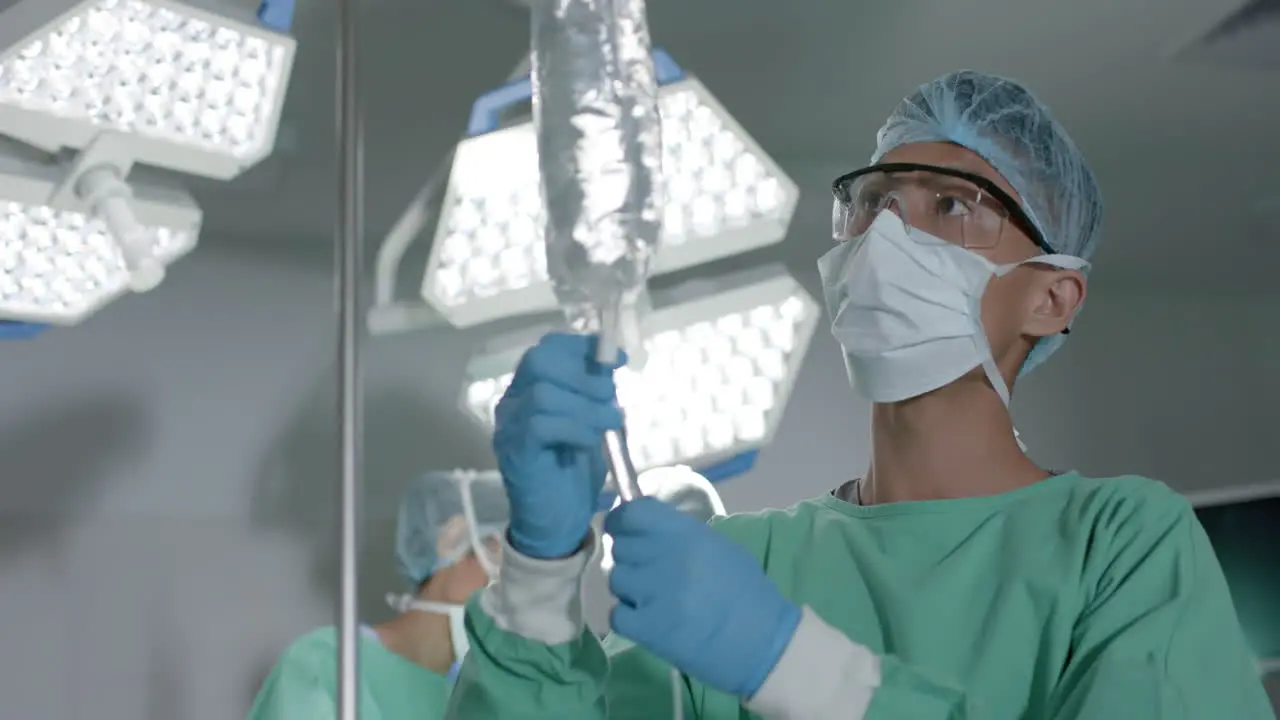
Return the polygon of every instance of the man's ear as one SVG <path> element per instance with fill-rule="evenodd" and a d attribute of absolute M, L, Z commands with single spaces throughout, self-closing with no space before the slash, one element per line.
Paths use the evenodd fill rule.
<path fill-rule="evenodd" d="M 1051 269 L 1039 269 L 1033 290 L 1032 306 L 1023 328 L 1023 334 L 1035 337 L 1046 337 L 1061 333 L 1069 326 L 1083 304 L 1087 293 L 1087 282 L 1083 274 L 1077 270 Z"/>

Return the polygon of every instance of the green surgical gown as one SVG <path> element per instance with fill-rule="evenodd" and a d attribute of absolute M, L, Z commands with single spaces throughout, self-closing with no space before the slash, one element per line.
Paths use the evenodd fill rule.
<path fill-rule="evenodd" d="M 337 633 L 329 626 L 304 635 L 287 648 L 263 685 L 248 716 L 248 720 L 329 720 L 337 717 Z M 444 715 L 450 689 L 447 679 L 388 650 L 376 639 L 362 632 L 360 652 L 360 720 L 440 720 Z"/>
<path fill-rule="evenodd" d="M 879 654 L 881 678 L 864 716 L 868 720 L 1270 720 L 1274 716 L 1240 628 L 1219 564 L 1187 501 L 1164 485 L 1141 477 L 1094 479 L 1070 472 L 1012 492 L 987 497 L 860 506 L 827 495 L 789 507 L 715 520 L 715 527 L 750 550 L 783 593 L 847 638 Z M 600 644 L 588 631 L 562 644 L 541 644 L 500 628 L 477 596 L 467 609 L 471 646 L 450 704 L 450 720 L 662 720 L 673 716 L 670 667 L 643 649 L 613 635 Z M 684 677 L 685 717 L 690 720 L 746 720 L 756 717 L 737 699 Z M 788 698 L 807 692 L 803 679 L 787 691 Z"/>

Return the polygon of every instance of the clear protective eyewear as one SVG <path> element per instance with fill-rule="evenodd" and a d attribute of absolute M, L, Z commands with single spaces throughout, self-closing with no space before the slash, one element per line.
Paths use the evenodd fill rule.
<path fill-rule="evenodd" d="M 1017 202 L 988 178 L 951 168 L 911 163 L 888 163 L 869 166 L 837 178 L 833 184 L 833 236 L 839 243 L 863 235 L 882 211 L 891 210 L 899 215 L 907 225 L 928 235 L 968 249 L 992 249 L 999 243 L 1006 225 L 1011 224 L 1025 234 L 1043 251 L 1050 254 L 1054 252 Z"/>

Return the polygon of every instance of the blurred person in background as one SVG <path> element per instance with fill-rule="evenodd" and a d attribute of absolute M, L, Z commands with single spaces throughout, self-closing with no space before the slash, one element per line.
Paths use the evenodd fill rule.
<path fill-rule="evenodd" d="M 464 624 L 465 604 L 469 596 L 496 576 L 501 554 L 500 536 L 510 516 L 505 494 L 496 472 L 432 472 L 412 483 L 401 501 L 396 530 L 396 563 L 409 593 L 388 595 L 388 601 L 399 614 L 382 624 L 360 627 L 360 707 L 363 720 L 438 720 L 444 717 L 447 700 L 468 645 Z M 305 634 L 286 649 L 262 687 L 249 714 L 249 720 L 323 720 L 337 717 L 337 632 L 330 626 Z"/>

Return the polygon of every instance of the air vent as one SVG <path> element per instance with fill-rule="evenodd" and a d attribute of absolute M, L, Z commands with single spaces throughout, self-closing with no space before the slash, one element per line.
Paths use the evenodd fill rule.
<path fill-rule="evenodd" d="M 1255 70 L 1273 71 L 1280 70 L 1280 0 L 1253 0 L 1225 19 L 1207 33 L 1177 53 L 1178 59 L 1216 64 Z"/>

